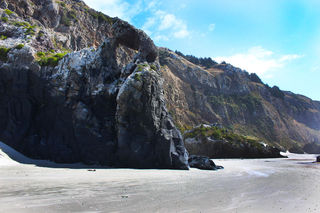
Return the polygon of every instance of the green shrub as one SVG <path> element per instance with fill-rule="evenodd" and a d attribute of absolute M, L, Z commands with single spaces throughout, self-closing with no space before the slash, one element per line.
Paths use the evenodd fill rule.
<path fill-rule="evenodd" d="M 7 9 L 4 10 L 4 11 L 8 16 L 9 14 L 9 16 L 13 14 L 13 12 L 11 10 Z"/>
<path fill-rule="evenodd" d="M 0 47 L 0 60 L 3 61 L 7 61 L 7 57 L 8 53 L 11 49 L 12 48 Z"/>
<path fill-rule="evenodd" d="M 53 55 L 45 56 L 40 57 L 40 60 L 38 62 L 40 66 L 50 66 L 54 67 L 58 65 L 58 62 L 68 53 L 66 52 L 64 53 L 57 53 Z M 42 55 L 41 52 L 40 55 Z"/>
<path fill-rule="evenodd" d="M 68 16 L 73 19 L 77 20 L 76 12 L 73 10 L 72 10 L 68 12 Z"/>
<path fill-rule="evenodd" d="M 37 52 L 37 56 L 40 57 L 44 57 L 46 54 L 43 52 Z"/>
<path fill-rule="evenodd" d="M 34 25 L 30 25 L 26 27 L 24 27 L 25 30 L 26 28 L 26 30 L 25 34 L 28 35 L 34 36 L 35 34 L 35 30 L 36 26 Z"/>
<path fill-rule="evenodd" d="M 24 46 L 24 44 L 19 44 L 14 48 L 18 49 L 22 49 Z"/>
<path fill-rule="evenodd" d="M 62 16 L 61 19 L 61 24 L 65 25 L 66 26 L 71 26 L 71 21 L 69 17 L 68 17 L 66 12 L 64 11 Z"/>
<path fill-rule="evenodd" d="M 37 37 L 40 38 L 44 36 L 44 33 L 43 32 L 39 32 Z"/>
<path fill-rule="evenodd" d="M 96 19 L 98 19 L 99 22 L 103 22 L 104 21 L 110 23 L 108 24 L 113 24 L 113 19 L 110 17 L 106 15 L 101 12 L 97 12 L 93 10 L 85 10 L 88 11 L 89 14 Z"/>
<path fill-rule="evenodd" d="M 27 22 L 19 22 L 15 21 L 17 22 L 13 22 L 13 25 L 19 27 L 27 27 L 32 26 Z"/>
<path fill-rule="evenodd" d="M 147 64 L 140 64 L 136 67 L 138 67 L 137 71 L 140 72 L 142 72 L 144 68 L 148 66 Z"/>
<path fill-rule="evenodd" d="M 141 81 L 141 74 L 140 73 L 136 73 L 134 77 L 136 79 L 134 80 Z"/>
<path fill-rule="evenodd" d="M 61 1 L 55 1 L 63 7 L 66 7 L 66 3 Z"/>
<path fill-rule="evenodd" d="M 6 23 L 8 22 L 8 18 L 6 17 L 1 17 L 1 20 Z"/>
<path fill-rule="evenodd" d="M 3 35 L 0 35 L 0 40 L 4 40 L 7 39 L 7 36 Z"/>
<path fill-rule="evenodd" d="M 157 68 L 153 63 L 150 67 L 151 67 L 151 69 L 155 70 L 156 72 Z"/>

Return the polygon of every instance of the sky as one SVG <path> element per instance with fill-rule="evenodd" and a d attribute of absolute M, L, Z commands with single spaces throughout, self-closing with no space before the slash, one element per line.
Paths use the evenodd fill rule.
<path fill-rule="evenodd" d="M 281 89 L 304 95 L 320 102 L 320 0 L 314 0 L 191 0 L 84 0 L 89 6 L 110 16 L 120 18 L 145 31 L 154 41 L 156 45 L 200 57 L 209 57 L 218 62 L 224 61 L 252 73 L 257 73 L 263 81 L 271 86 L 277 85 Z"/>

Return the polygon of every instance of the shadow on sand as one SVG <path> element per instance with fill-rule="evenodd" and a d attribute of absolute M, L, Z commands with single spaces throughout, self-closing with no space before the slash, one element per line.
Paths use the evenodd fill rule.
<path fill-rule="evenodd" d="M 2 142 L 0 142 L 0 161 L 5 162 L 2 164 L 10 163 L 14 164 L 16 163 L 34 165 L 40 167 L 55 168 L 59 168 L 80 169 L 89 169 L 87 170 L 92 171 L 95 169 L 111 169 L 110 167 L 106 167 L 97 165 L 87 165 L 79 163 L 71 164 L 60 164 L 47 160 L 37 160 L 29 158 L 25 156 L 19 152 Z"/>

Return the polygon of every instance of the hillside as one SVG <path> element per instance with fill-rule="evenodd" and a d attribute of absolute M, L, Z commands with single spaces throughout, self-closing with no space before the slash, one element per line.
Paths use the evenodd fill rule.
<path fill-rule="evenodd" d="M 165 94 L 168 108 L 173 116 L 175 121 L 182 131 L 189 129 L 194 126 L 204 123 L 210 124 L 215 123 L 221 124 L 228 129 L 241 134 L 258 137 L 268 143 L 283 149 L 289 149 L 299 152 L 308 143 L 306 151 L 310 152 L 311 143 L 316 148 L 320 143 L 320 102 L 312 100 L 304 96 L 281 90 L 276 86 L 271 88 L 262 82 L 256 74 L 250 74 L 227 63 L 204 62 L 191 57 L 186 57 L 182 54 L 178 54 L 165 48 L 160 48 L 160 64 L 166 68 L 163 74 L 165 81 Z"/>

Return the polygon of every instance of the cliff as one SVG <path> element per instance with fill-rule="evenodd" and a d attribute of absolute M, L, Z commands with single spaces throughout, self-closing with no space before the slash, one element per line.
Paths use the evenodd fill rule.
<path fill-rule="evenodd" d="M 2 18 L 0 30 L 3 40 L 1 40 L 0 80 L 0 140 L 32 158 L 45 159 L 66 163 L 81 162 L 88 164 L 97 164 L 120 167 L 188 169 L 188 155 L 183 144 L 182 136 L 175 126 L 165 106 L 160 67 L 158 60 L 158 51 L 153 42 L 146 34 L 120 19 L 108 17 L 89 8 L 82 1 L 2 1 L 0 14 Z"/>
<path fill-rule="evenodd" d="M 215 123 L 219 123 L 229 130 L 240 134 L 254 136 L 269 144 L 282 149 L 288 149 L 300 151 L 305 147 L 310 147 L 311 144 L 320 145 L 320 102 L 312 100 L 304 96 L 281 90 L 276 86 L 271 88 L 262 82 L 256 74 L 250 74 L 227 63 L 223 63 L 219 64 L 209 60 L 204 60 L 200 61 L 199 59 L 185 56 L 179 52 L 175 53 L 165 48 L 160 48 L 160 62 L 164 69 L 163 75 L 165 79 L 165 95 L 167 102 L 168 109 L 172 114 L 176 123 L 182 131 L 190 129 L 194 126 L 204 123 L 210 124 Z M 305 151 L 310 152 L 310 148 L 305 148 Z"/>

